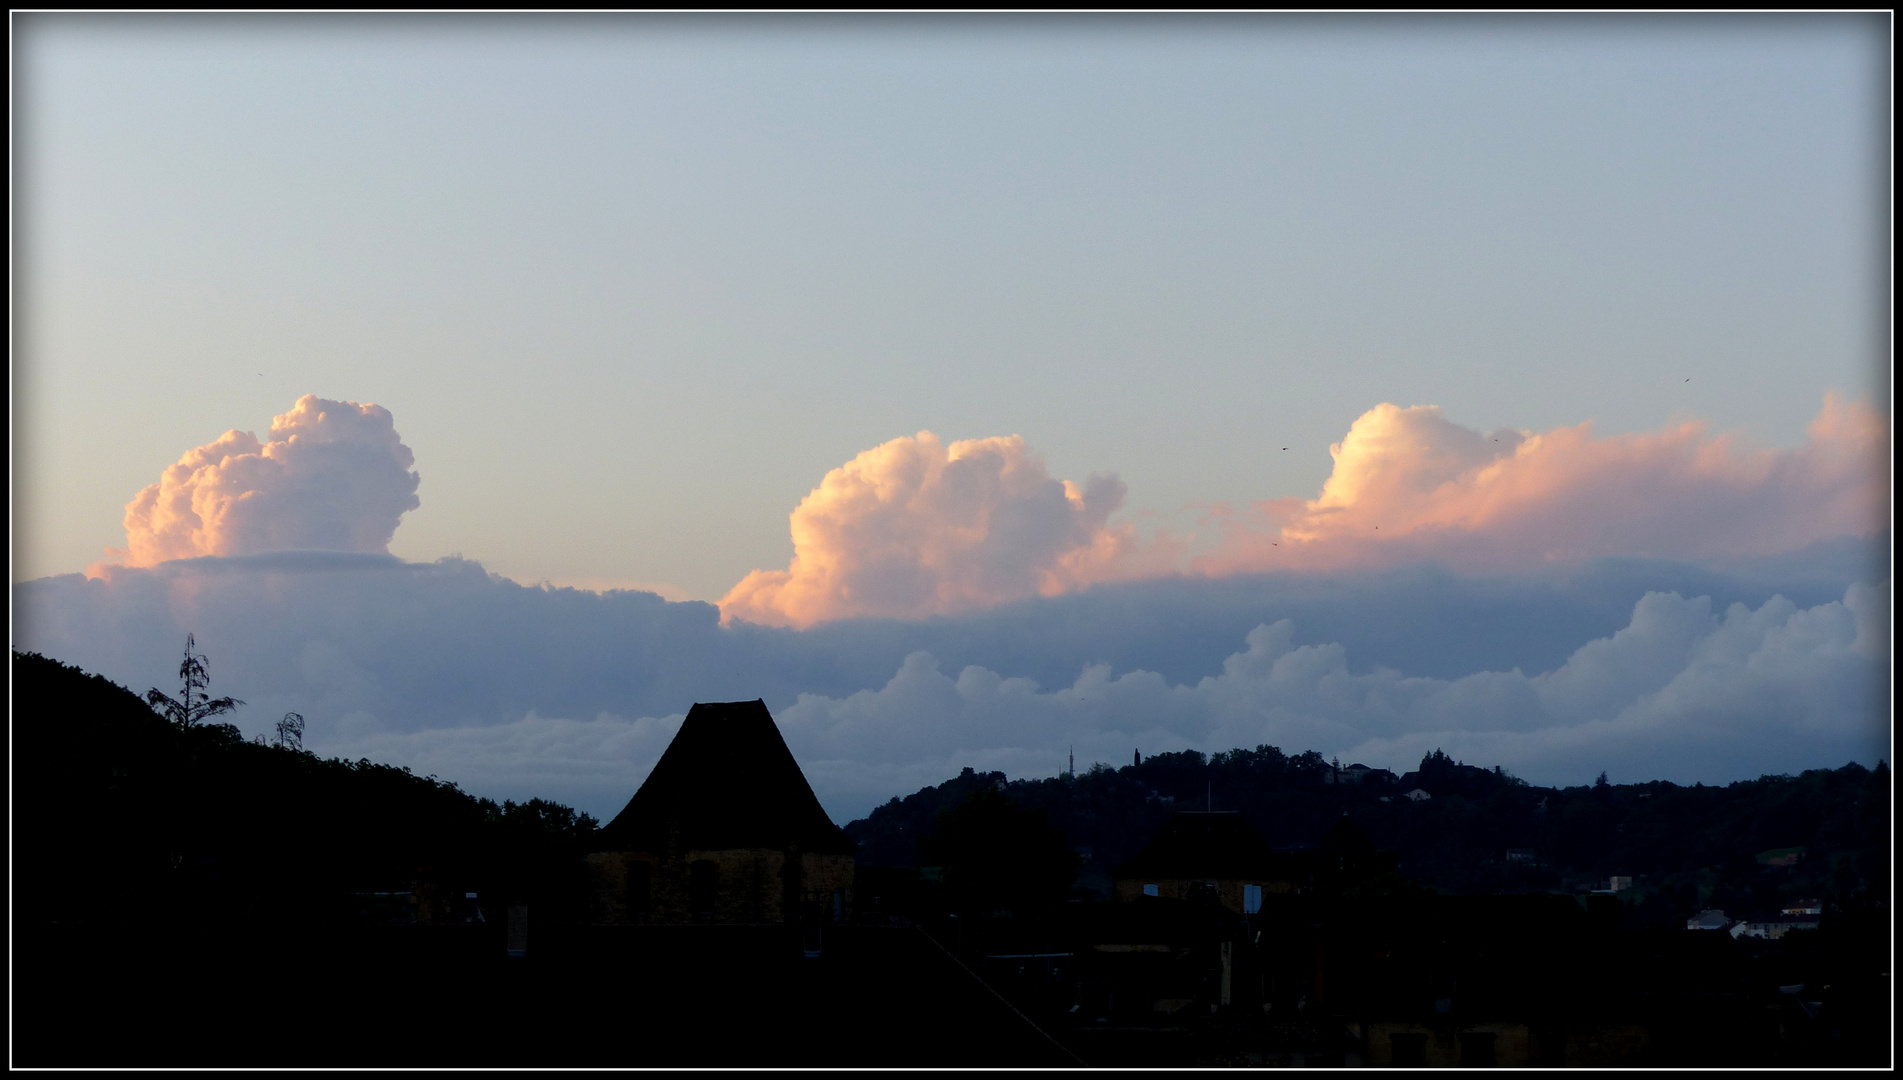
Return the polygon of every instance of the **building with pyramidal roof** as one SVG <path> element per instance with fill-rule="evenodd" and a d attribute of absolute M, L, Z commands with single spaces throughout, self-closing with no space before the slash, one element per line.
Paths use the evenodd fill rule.
<path fill-rule="evenodd" d="M 762 700 L 695 704 L 654 769 L 626 806 L 599 834 L 598 849 L 587 857 L 595 888 L 595 918 L 602 923 L 703 923 L 736 924 L 803 923 L 845 920 L 851 911 L 856 846 L 823 810 Z"/>

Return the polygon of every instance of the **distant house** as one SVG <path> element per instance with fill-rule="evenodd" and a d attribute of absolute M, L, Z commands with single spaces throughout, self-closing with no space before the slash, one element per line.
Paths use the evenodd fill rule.
<path fill-rule="evenodd" d="M 1404 797 L 1416 802 L 1424 801 L 1432 798 L 1431 794 L 1421 788 L 1417 787 L 1404 792 Z"/>
<path fill-rule="evenodd" d="M 1336 766 L 1323 776 L 1324 782 L 1331 783 L 1360 783 L 1376 770 L 1359 762 L 1346 766 Z"/>
<path fill-rule="evenodd" d="M 1687 921 L 1686 925 L 1688 930 L 1725 930 L 1730 926 L 1732 921 L 1726 915 L 1724 911 L 1717 909 L 1706 909 Z"/>
<path fill-rule="evenodd" d="M 1772 940 L 1778 940 L 1792 930 L 1815 930 L 1820 926 L 1817 920 L 1786 920 L 1752 921 L 1741 921 L 1731 927 L 1730 933 L 1733 938 L 1747 937 Z"/>
<path fill-rule="evenodd" d="M 1232 812 L 1178 812 L 1140 852 L 1112 872 L 1114 899 L 1128 901 L 1140 898 L 1210 900 L 1238 914 L 1253 915 L 1262 910 L 1265 896 L 1298 893 L 1337 893 L 1388 880 L 1398 871 L 1398 855 L 1379 850 L 1346 813 L 1334 822 L 1318 843 L 1272 849 L 1240 813 Z"/>
<path fill-rule="evenodd" d="M 598 923 L 697 923 L 762 924 L 843 920 L 851 909 L 856 846 L 822 809 L 762 700 L 694 705 L 670 745 L 625 808 L 600 831 L 597 850 L 586 857 L 594 887 Z"/>
<path fill-rule="evenodd" d="M 1821 915 L 1823 911 L 1822 901 L 1815 899 L 1801 899 L 1792 902 L 1782 908 L 1781 913 L 1788 916 L 1795 915 Z"/>
<path fill-rule="evenodd" d="M 1510 864 L 1533 865 L 1538 863 L 1537 851 L 1531 849 L 1506 849 L 1506 861 Z"/>

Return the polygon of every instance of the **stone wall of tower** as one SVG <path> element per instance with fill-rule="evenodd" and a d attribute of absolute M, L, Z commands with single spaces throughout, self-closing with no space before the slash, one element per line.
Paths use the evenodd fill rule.
<path fill-rule="evenodd" d="M 764 848 L 707 850 L 689 849 L 669 858 L 645 852 L 599 851 L 587 856 L 594 901 L 593 920 L 606 924 L 751 924 L 828 921 L 851 918 L 855 862 L 851 855 L 799 853 Z"/>

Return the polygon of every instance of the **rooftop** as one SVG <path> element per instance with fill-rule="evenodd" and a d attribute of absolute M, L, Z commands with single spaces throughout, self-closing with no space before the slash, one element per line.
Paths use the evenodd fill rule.
<path fill-rule="evenodd" d="M 743 702 L 694 704 L 672 742 L 625 808 L 601 830 L 602 849 L 659 852 L 666 850 L 786 849 L 796 847 L 805 852 L 853 854 L 857 847 L 822 809 L 762 700 Z"/>

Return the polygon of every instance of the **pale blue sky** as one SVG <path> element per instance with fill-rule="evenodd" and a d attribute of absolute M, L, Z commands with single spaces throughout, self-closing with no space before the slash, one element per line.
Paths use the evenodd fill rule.
<path fill-rule="evenodd" d="M 1594 419 L 1602 432 L 1639 431 L 1692 415 L 1770 445 L 1795 445 L 1828 389 L 1877 397 L 1887 407 L 1888 24 L 1882 17 L 1580 18 L 165 18 L 15 17 L 15 581 L 80 569 L 123 540 L 123 505 L 183 452 L 233 427 L 260 432 L 304 392 L 386 406 L 423 480 L 391 550 L 421 560 L 458 551 L 516 579 L 655 581 L 714 598 L 750 569 L 786 565 L 786 514 L 828 469 L 887 439 L 929 428 L 948 439 L 1019 433 L 1065 478 L 1111 469 L 1130 485 L 1126 517 L 1203 502 L 1313 494 L 1330 467 L 1326 446 L 1375 403 L 1436 404 L 1465 426 L 1542 428 Z"/>

